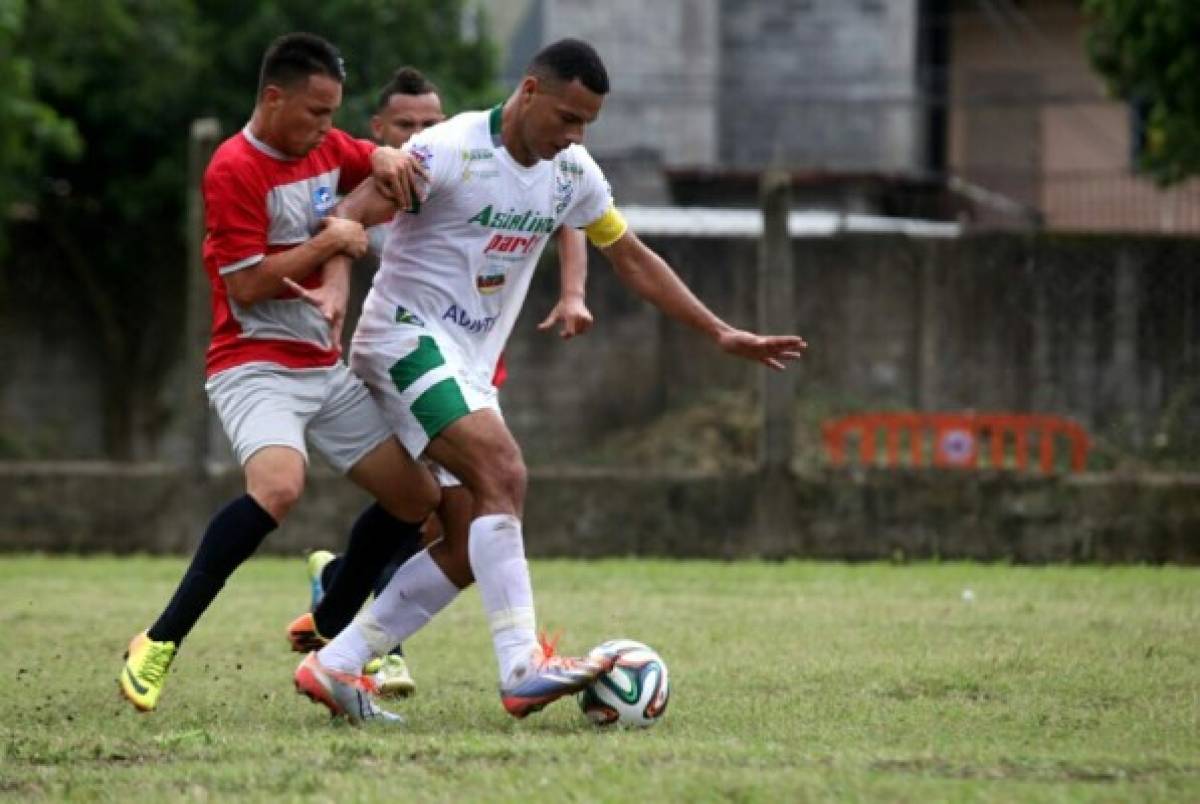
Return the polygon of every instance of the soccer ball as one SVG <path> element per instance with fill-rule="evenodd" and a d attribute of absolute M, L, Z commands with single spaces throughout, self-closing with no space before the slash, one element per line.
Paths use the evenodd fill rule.
<path fill-rule="evenodd" d="M 596 725 L 605 726 L 617 724 L 626 726 L 651 727 L 663 717 L 669 700 L 669 683 L 667 666 L 658 653 L 644 644 L 632 640 L 620 639 L 606 642 L 596 650 L 617 653 L 618 657 L 612 671 L 601 676 L 577 695 L 582 712 Z"/>

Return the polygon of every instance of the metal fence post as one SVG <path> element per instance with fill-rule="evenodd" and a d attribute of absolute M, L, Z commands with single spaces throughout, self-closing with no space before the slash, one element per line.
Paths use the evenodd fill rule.
<path fill-rule="evenodd" d="M 791 240 L 788 228 L 791 178 L 789 171 L 771 170 L 763 175 L 760 186 L 760 198 L 764 228 L 759 248 L 758 271 L 758 327 L 762 334 L 792 334 L 795 330 L 795 287 Z M 790 468 L 793 455 L 796 381 L 794 368 L 785 372 L 762 371 L 761 393 L 764 417 L 761 433 L 759 455 L 764 468 L 774 470 Z"/>
<path fill-rule="evenodd" d="M 767 557 L 802 553 L 796 513 L 796 490 L 792 467 L 794 448 L 796 370 L 794 366 L 783 372 L 760 370 L 763 419 L 759 449 L 760 471 L 756 503 L 756 552 Z M 791 177 L 788 171 L 773 169 L 763 175 L 760 185 L 760 201 L 764 225 L 758 260 L 758 328 L 762 334 L 791 334 L 796 331 L 794 269 L 788 220 L 790 209 Z"/>
<path fill-rule="evenodd" d="M 1138 353 L 1140 293 L 1140 276 L 1142 265 L 1136 252 L 1127 246 L 1120 249 L 1116 258 L 1113 307 L 1114 312 L 1111 381 L 1115 398 L 1123 413 L 1123 424 L 1126 429 L 1125 436 L 1134 448 L 1141 449 L 1145 442 L 1141 412 L 1141 395 Z"/>
<path fill-rule="evenodd" d="M 204 476 L 209 455 L 209 418 L 207 401 L 203 387 L 205 358 L 210 326 L 210 293 L 203 265 L 204 214 L 201 184 L 204 172 L 220 140 L 220 123 L 214 118 L 202 118 L 193 121 L 189 139 L 189 161 L 187 199 L 186 319 L 183 375 L 187 390 L 184 395 L 182 416 L 185 422 L 184 431 L 189 446 L 185 459 L 188 469 L 197 476 Z"/>

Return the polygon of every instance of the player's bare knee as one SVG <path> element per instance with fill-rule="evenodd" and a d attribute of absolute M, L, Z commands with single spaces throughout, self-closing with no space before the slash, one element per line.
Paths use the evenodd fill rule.
<path fill-rule="evenodd" d="M 505 493 L 514 501 L 519 510 L 523 505 L 528 479 L 528 470 L 519 451 L 506 466 L 502 478 Z"/>
<path fill-rule="evenodd" d="M 278 522 L 282 522 L 301 497 L 304 487 L 304 479 L 301 475 L 297 477 L 278 477 L 265 481 L 260 480 L 251 484 L 247 492 Z"/>
<path fill-rule="evenodd" d="M 519 449 L 499 451 L 489 456 L 479 472 L 478 488 L 472 490 L 485 510 L 490 509 L 510 510 L 515 513 L 522 509 L 527 482 L 527 470 Z"/>

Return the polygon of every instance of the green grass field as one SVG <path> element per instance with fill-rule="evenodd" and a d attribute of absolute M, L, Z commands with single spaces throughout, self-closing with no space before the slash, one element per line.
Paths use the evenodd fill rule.
<path fill-rule="evenodd" d="M 477 595 L 471 590 L 407 645 L 419 692 L 400 707 L 409 723 L 400 730 L 356 729 L 330 722 L 323 710 L 293 692 L 283 626 L 307 604 L 302 560 L 255 559 L 238 573 L 182 649 L 157 712 L 140 716 L 118 698 L 115 681 L 124 644 L 164 604 L 184 564 L 178 559 L 0 557 L 0 690 L 3 702 L 0 796 L 18 799 L 420 801 L 534 800 L 621 801 L 969 800 L 974 801 L 1200 801 L 1200 570 L 1176 568 L 1036 568 L 955 564 L 909 566 L 628 561 L 533 563 L 541 624 L 567 630 L 561 645 L 569 652 L 614 636 L 637 638 L 658 648 L 670 667 L 673 691 L 665 721 L 649 731 L 603 732 L 589 725 L 570 699 L 518 723 L 502 712 L 495 690 L 494 663 Z"/>

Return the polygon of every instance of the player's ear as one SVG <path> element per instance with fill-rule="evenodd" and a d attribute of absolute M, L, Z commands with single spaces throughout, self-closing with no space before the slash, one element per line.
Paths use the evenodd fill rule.
<path fill-rule="evenodd" d="M 370 126 L 373 138 L 378 142 L 382 142 L 383 122 L 379 115 L 372 115 L 370 122 Z"/>
<path fill-rule="evenodd" d="M 282 103 L 285 94 L 283 88 L 275 84 L 267 84 L 263 89 L 260 98 L 260 102 L 267 107 L 275 107 Z"/>
<path fill-rule="evenodd" d="M 522 79 L 520 87 L 520 95 L 522 100 L 527 103 L 532 100 L 533 96 L 536 95 L 540 87 L 540 81 L 536 76 L 528 75 Z"/>

